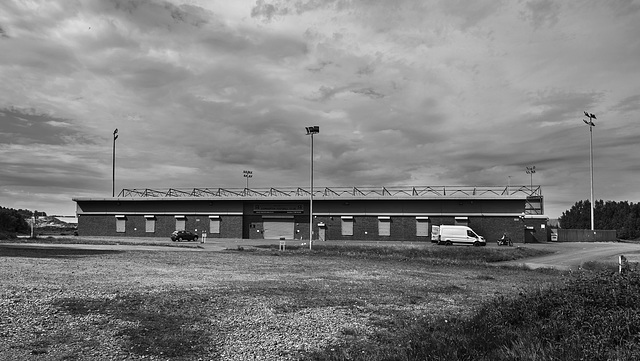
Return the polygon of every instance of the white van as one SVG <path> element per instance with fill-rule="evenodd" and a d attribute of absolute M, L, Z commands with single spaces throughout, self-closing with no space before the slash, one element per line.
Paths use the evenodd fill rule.
<path fill-rule="evenodd" d="M 434 225 L 432 228 L 432 242 L 439 244 L 449 245 L 458 244 L 464 244 L 478 246 L 486 246 L 486 241 L 484 237 L 480 236 L 467 226 L 443 225 L 438 226 Z"/>

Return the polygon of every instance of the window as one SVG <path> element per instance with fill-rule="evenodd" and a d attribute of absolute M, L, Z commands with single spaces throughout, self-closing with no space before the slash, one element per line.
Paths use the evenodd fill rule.
<path fill-rule="evenodd" d="M 390 232 L 391 218 L 389 217 L 378 217 L 378 227 L 379 235 L 382 236 L 390 236 Z"/>
<path fill-rule="evenodd" d="M 220 232 L 220 217 L 218 216 L 209 216 L 209 223 L 210 221 L 209 229 L 209 233 L 214 234 L 219 234 Z"/>
<path fill-rule="evenodd" d="M 186 217 L 183 215 L 177 215 L 175 216 L 176 222 L 176 230 L 179 231 L 184 231 L 186 228 Z"/>
<path fill-rule="evenodd" d="M 120 233 L 124 233 L 126 229 L 126 216 L 124 215 L 117 215 L 115 216 L 116 220 L 116 232 Z"/>
<path fill-rule="evenodd" d="M 145 220 L 145 231 L 148 233 L 154 233 L 155 231 L 155 226 L 156 220 L 154 215 L 146 215 L 144 216 Z"/>
<path fill-rule="evenodd" d="M 342 235 L 345 236 L 353 236 L 353 223 L 354 221 L 352 216 L 344 216 L 342 217 L 341 218 L 341 223 Z"/>
<path fill-rule="evenodd" d="M 416 236 L 421 237 L 428 237 L 429 233 L 429 218 L 427 217 L 416 217 Z"/>

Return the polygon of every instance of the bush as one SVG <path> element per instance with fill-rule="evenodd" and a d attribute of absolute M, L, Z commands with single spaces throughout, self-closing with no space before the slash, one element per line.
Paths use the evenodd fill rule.
<path fill-rule="evenodd" d="M 510 298 L 500 297 L 482 305 L 471 317 L 454 317 L 431 320 L 427 318 L 408 318 L 397 322 L 400 327 L 394 327 L 393 332 L 377 335 L 376 342 L 356 345 L 331 346 L 323 353 L 311 355 L 312 360 L 500 360 L 621 360 L 640 359 L 640 274 L 635 272 L 622 275 L 604 271 L 596 274 L 584 272 L 563 285 L 544 290 L 538 290 Z"/>
<path fill-rule="evenodd" d="M 0 240 L 11 240 L 16 238 L 17 237 L 15 233 L 6 231 L 0 230 Z"/>
<path fill-rule="evenodd" d="M 0 207 L 0 232 L 4 231 L 11 233 L 21 232 L 25 233 L 29 231 L 29 226 L 22 214 L 18 211 L 14 209 Z"/>

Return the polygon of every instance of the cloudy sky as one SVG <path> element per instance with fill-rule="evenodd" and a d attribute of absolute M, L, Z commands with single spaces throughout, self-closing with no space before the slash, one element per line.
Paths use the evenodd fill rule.
<path fill-rule="evenodd" d="M 525 167 L 536 165 L 533 183 L 541 185 L 548 217 L 557 218 L 577 201 L 589 199 L 589 127 L 582 122 L 584 109 L 598 117 L 593 134 L 595 199 L 640 202 L 640 130 L 640 1 L 634 0 L 156 0 L 3 0 L 0 4 L 0 206 L 67 215 L 76 213 L 73 197 L 111 197 L 113 131 L 117 128 L 116 194 L 123 188 L 245 187 L 244 170 L 253 170 L 250 187 L 308 186 L 310 142 L 304 126 L 320 125 L 320 134 L 314 137 L 316 186 L 530 185 L 531 179 Z"/>

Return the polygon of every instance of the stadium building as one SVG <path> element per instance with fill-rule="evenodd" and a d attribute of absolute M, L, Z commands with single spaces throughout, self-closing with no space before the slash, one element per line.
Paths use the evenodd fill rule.
<path fill-rule="evenodd" d="M 313 188 L 313 240 L 431 241 L 431 225 L 467 225 L 491 242 L 507 233 L 514 242 L 527 243 L 547 241 L 549 237 L 540 186 L 480 187 L 441 186 L 437 187 L 335 187 Z M 190 230 L 197 234 L 206 233 L 208 238 L 275 239 L 310 239 L 310 193 L 308 188 L 197 188 L 160 190 L 146 189 L 123 189 L 117 197 L 105 198 L 76 198 L 79 236 L 144 237 L 169 237 L 174 230 Z"/>

